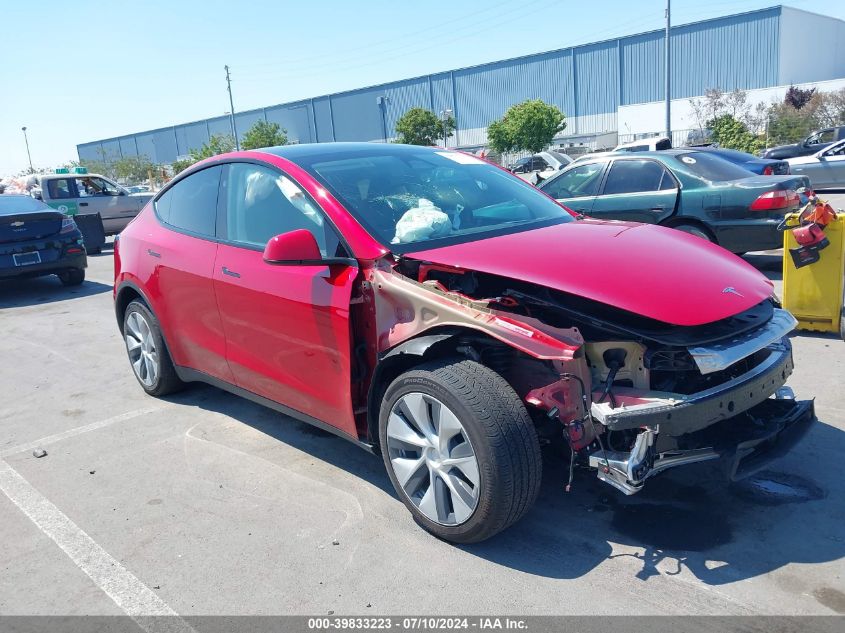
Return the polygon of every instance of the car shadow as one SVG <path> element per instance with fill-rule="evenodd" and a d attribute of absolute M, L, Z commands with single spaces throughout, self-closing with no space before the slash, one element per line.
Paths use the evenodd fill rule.
<path fill-rule="evenodd" d="M 670 471 L 650 481 L 640 493 L 629 498 L 597 480 L 594 473 L 577 470 L 571 492 L 564 492 L 568 473 L 567 459 L 548 448 L 544 450 L 544 476 L 539 497 L 532 510 L 518 523 L 486 542 L 461 546 L 462 551 L 497 564 L 538 576 L 565 579 L 581 577 L 609 559 L 627 556 L 639 562 L 632 578 L 644 581 L 657 574 L 678 574 L 683 567 L 704 583 L 718 585 L 765 574 L 792 563 L 812 564 L 838 560 L 845 555 L 845 544 L 830 505 L 845 502 L 845 484 L 840 477 L 824 477 L 823 484 L 799 475 L 809 462 L 813 473 L 838 473 L 840 456 L 845 450 L 845 432 L 820 421 L 792 452 L 753 477 L 732 484 L 720 478 L 713 467 L 702 463 Z M 345 440 L 212 387 L 198 385 L 172 397 L 171 401 L 199 407 L 230 416 L 276 439 L 354 475 L 396 497 L 380 458 L 355 449 Z M 405 512 L 397 498 L 396 512 Z"/>
<path fill-rule="evenodd" d="M 87 280 L 78 286 L 63 286 L 55 275 L 25 279 L 0 280 L 0 309 L 30 306 L 90 296 L 112 291 L 112 286 L 94 281 Z"/>

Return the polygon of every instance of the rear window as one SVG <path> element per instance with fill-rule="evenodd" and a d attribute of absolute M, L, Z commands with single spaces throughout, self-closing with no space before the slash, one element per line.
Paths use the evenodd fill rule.
<path fill-rule="evenodd" d="M 748 171 L 720 157 L 702 152 L 691 152 L 677 155 L 676 159 L 683 164 L 686 171 L 702 179 L 712 182 L 721 182 L 742 179 L 750 176 Z"/>
<path fill-rule="evenodd" d="M 0 195 L 0 215 L 12 215 L 17 213 L 32 212 L 43 210 L 52 210 L 48 205 L 31 197 L 27 196 Z"/>

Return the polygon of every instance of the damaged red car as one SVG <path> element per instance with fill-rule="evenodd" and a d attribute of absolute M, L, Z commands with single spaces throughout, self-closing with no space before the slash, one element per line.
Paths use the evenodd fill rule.
<path fill-rule="evenodd" d="M 630 495 L 640 491 L 650 478 L 671 467 L 712 460 L 733 480 L 752 472 L 795 444 L 815 420 L 812 402 L 795 400 L 785 383 L 794 368 L 788 334 L 797 322 L 780 306 L 770 282 L 743 260 L 700 238 L 659 226 L 588 219 L 575 215 L 524 181 L 475 157 L 452 151 L 390 144 L 312 144 L 224 154 L 196 164 L 172 180 L 121 234 L 115 248 L 115 310 L 134 374 L 146 392 L 159 397 L 194 381 L 209 383 L 328 430 L 382 456 L 395 490 L 420 525 L 443 539 L 465 543 L 486 539 L 523 517 L 535 501 L 541 481 L 541 444 L 560 445 L 565 450 L 546 452 Z"/>

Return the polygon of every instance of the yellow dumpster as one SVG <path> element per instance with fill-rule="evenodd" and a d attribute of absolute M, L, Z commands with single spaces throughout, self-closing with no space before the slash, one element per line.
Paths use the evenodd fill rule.
<path fill-rule="evenodd" d="M 823 229 L 830 245 L 818 252 L 819 258 L 817 262 L 796 269 L 790 250 L 798 246 L 791 229 L 800 225 L 800 213 L 794 213 L 785 218 L 783 268 L 783 306 L 792 313 L 799 322 L 798 329 L 837 333 L 845 340 L 845 286 L 845 214 L 841 213 Z"/>

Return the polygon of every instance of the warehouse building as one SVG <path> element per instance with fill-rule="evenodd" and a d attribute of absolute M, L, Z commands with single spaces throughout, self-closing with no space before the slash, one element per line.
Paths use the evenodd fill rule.
<path fill-rule="evenodd" d="M 438 73 L 236 113 L 236 126 L 240 136 L 261 118 L 282 125 L 292 142 L 383 141 L 393 139 L 396 121 L 411 107 L 422 107 L 438 112 L 452 110 L 458 127 L 448 146 L 472 149 L 485 145 L 487 124 L 499 118 L 512 105 L 535 97 L 558 106 L 567 115 L 567 126 L 553 145 L 579 151 L 606 148 L 636 136 L 661 132 L 664 128 L 664 30 L 644 33 Z M 689 101 L 711 88 L 747 90 L 750 102 L 781 99 L 789 85 L 817 85 L 822 91 L 845 87 L 845 21 L 783 6 L 775 7 L 671 27 L 671 54 L 672 127 L 676 144 L 684 140 L 684 131 L 696 128 Z M 168 164 L 206 143 L 211 135 L 231 134 L 230 116 L 221 116 L 77 145 L 80 160 L 108 160 L 144 154 L 157 164 Z"/>

